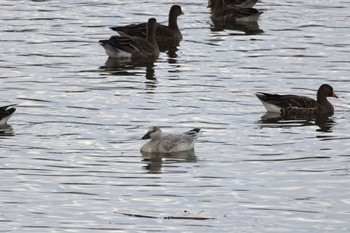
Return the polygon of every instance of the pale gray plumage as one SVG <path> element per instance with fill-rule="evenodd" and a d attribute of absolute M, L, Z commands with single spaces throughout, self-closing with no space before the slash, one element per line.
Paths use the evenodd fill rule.
<path fill-rule="evenodd" d="M 163 134 L 160 127 L 154 126 L 149 128 L 148 132 L 141 139 L 152 139 L 141 147 L 141 152 L 158 153 L 168 153 L 185 151 L 194 149 L 194 145 L 196 140 L 200 134 L 200 128 L 195 128 L 187 132 L 180 134 Z"/>
<path fill-rule="evenodd" d="M 147 59 L 149 58 L 154 59 L 158 58 L 159 54 L 159 49 L 155 39 L 155 34 L 157 23 L 155 18 L 149 18 L 147 25 L 147 38 L 145 39 L 140 37 L 124 36 L 113 36 L 109 38 L 111 39 L 105 40 L 100 40 L 99 43 L 103 46 L 106 51 L 107 55 L 112 58 L 122 58 L 135 59 L 139 58 L 143 59 Z"/>
<path fill-rule="evenodd" d="M 308 97 L 295 95 L 283 95 L 263 93 L 260 92 L 255 94 L 258 98 L 263 104 L 268 112 L 275 112 L 279 113 L 283 115 L 303 115 L 307 116 L 320 115 L 334 115 L 334 108 L 331 103 L 327 99 L 327 97 L 332 97 L 339 98 L 334 92 L 332 87 L 328 84 L 324 84 L 320 86 L 317 92 L 317 100 Z"/>
<path fill-rule="evenodd" d="M 12 107 L 16 105 L 13 104 L 12 105 L 8 105 L 1 107 L 0 108 L 0 126 L 2 125 L 6 125 L 8 120 L 9 120 L 9 119 L 13 114 L 16 110 L 16 108 Z"/>
<path fill-rule="evenodd" d="M 170 8 L 168 20 L 168 25 L 158 24 L 155 34 L 155 37 L 158 44 L 168 43 L 177 44 L 182 40 L 182 35 L 178 26 L 177 21 L 178 16 L 184 14 L 180 6 L 178 5 L 174 5 Z M 131 36 L 135 36 L 143 38 L 146 38 L 146 23 L 139 24 L 130 24 L 125 26 L 121 26 L 111 27 L 110 29 L 116 31 L 123 36 L 127 35 Z"/>

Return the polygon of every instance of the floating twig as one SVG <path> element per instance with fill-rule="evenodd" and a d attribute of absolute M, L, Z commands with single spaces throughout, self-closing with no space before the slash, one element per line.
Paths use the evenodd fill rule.
<path fill-rule="evenodd" d="M 209 220 L 214 219 L 216 218 L 208 217 L 200 217 L 182 216 L 173 216 L 159 217 L 147 215 L 138 214 L 134 214 L 118 212 L 117 213 L 128 216 L 134 217 L 145 218 L 162 219 L 173 219 L 190 220 Z"/>

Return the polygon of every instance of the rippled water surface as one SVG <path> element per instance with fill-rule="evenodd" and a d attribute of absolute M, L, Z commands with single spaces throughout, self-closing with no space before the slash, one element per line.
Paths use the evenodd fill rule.
<path fill-rule="evenodd" d="M 9 121 L 10 126 L 1 130 L 0 180 L 1 232 L 275 232 L 350 232 L 350 126 L 349 120 L 350 57 L 350 0 L 328 1 L 260 1 L 255 8 L 265 11 L 259 21 L 259 30 L 243 32 L 237 29 L 222 29 L 213 27 L 206 0 L 182 1 L 66 1 L 15 1 L 5 0 L 0 3 L 1 32 L 0 95 L 1 104 L 18 103 L 16 114 Z M 178 19 L 184 38 L 176 51 L 163 52 L 154 64 L 118 64 L 108 61 L 104 51 L 97 41 L 115 34 L 107 27 L 145 21 L 155 15 L 158 21 L 166 22 L 169 9 L 173 3 L 181 5 L 185 14 Z M 331 84 L 340 98 L 331 100 L 335 108 L 335 115 L 323 121 L 283 121 L 261 120 L 266 110 L 254 95 L 257 91 L 300 94 L 312 97 L 323 82 Z M 164 156 L 143 157 L 139 150 L 144 141 L 139 140 L 150 125 L 160 125 L 168 132 L 183 132 L 199 126 L 204 132 L 196 145 L 195 152 Z"/>

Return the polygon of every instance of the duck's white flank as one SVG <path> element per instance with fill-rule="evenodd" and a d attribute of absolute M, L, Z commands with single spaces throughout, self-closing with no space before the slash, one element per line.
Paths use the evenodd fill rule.
<path fill-rule="evenodd" d="M 103 46 L 105 50 L 107 55 L 112 58 L 121 58 L 130 59 L 132 58 L 132 54 L 128 52 L 118 49 L 113 47 L 107 43 Z"/>
<path fill-rule="evenodd" d="M 259 99 L 262 103 L 266 109 L 268 111 L 266 112 L 277 113 L 281 113 L 281 108 L 279 106 L 263 101 L 260 99 Z"/>

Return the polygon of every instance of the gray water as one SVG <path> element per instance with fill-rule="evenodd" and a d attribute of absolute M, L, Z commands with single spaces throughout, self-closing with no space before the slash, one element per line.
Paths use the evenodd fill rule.
<path fill-rule="evenodd" d="M 0 101 L 2 105 L 18 103 L 16 114 L 8 121 L 11 127 L 1 130 L 0 164 L 0 232 L 261 232 L 350 232 L 350 125 L 349 121 L 350 31 L 350 1 L 280 1 L 265 0 L 258 3 L 255 8 L 265 11 L 259 21 L 259 33 L 248 33 L 237 30 L 221 30 L 213 28 L 206 0 L 182 1 L 81 1 L 15 1 L 5 0 L 0 3 L 1 39 L 0 77 L 1 81 Z M 154 64 L 106 64 L 107 56 L 97 41 L 115 34 L 107 27 L 145 21 L 155 15 L 158 21 L 166 22 L 170 6 L 175 3 L 181 5 L 185 14 L 178 19 L 184 38 L 175 52 L 162 53 Z M 306 121 L 262 121 L 265 109 L 255 96 L 255 92 L 293 93 L 314 97 L 317 89 L 323 83 L 331 84 L 340 98 L 330 100 L 335 108 L 335 114 L 324 122 Z M 161 125 L 166 132 L 183 132 L 199 126 L 203 132 L 193 153 L 150 158 L 143 158 L 139 150 L 144 142 L 140 139 L 151 125 Z"/>

